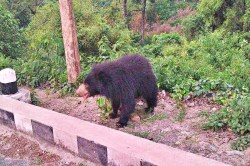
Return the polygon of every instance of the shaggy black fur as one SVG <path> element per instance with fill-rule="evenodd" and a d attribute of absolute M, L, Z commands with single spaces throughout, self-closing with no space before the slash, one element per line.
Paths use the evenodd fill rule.
<path fill-rule="evenodd" d="M 135 107 L 135 99 L 139 97 L 143 97 L 147 101 L 148 105 L 147 111 L 152 111 L 153 113 L 154 108 L 157 104 L 157 95 L 158 89 L 156 83 L 156 78 L 153 72 L 150 64 L 147 59 L 140 55 L 127 55 L 115 61 L 98 64 L 94 65 L 91 70 L 89 74 L 85 77 L 84 83 L 87 84 L 87 89 L 91 96 L 99 94 L 105 96 L 111 101 L 112 105 L 113 111 L 110 116 L 114 119 L 117 115 L 117 112 L 121 105 L 121 115 L 119 121 L 117 125 L 121 127 L 126 126 L 129 119 L 130 113 L 134 111 Z"/>

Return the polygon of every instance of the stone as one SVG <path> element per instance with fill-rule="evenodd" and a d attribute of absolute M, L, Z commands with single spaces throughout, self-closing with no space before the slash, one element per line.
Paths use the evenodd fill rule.
<path fill-rule="evenodd" d="M 6 159 L 3 158 L 2 160 L 0 157 L 0 165 L 3 166 L 13 166 L 11 165 L 16 166 L 28 166 L 28 164 L 26 160 L 18 159 L 4 158 Z"/>
<path fill-rule="evenodd" d="M 133 116 L 132 114 L 131 120 L 135 122 L 139 123 L 141 119 L 138 115 L 134 114 Z"/>
<path fill-rule="evenodd" d="M 227 154 L 232 156 L 236 155 L 240 156 L 244 156 L 244 153 L 240 151 L 234 150 L 230 151 L 226 151 Z"/>
<path fill-rule="evenodd" d="M 173 130 L 169 127 L 162 129 L 161 132 L 169 132 Z"/>
<path fill-rule="evenodd" d="M 195 103 L 193 102 L 191 103 L 190 104 L 189 102 L 188 107 L 194 107 L 195 105 Z"/>
<path fill-rule="evenodd" d="M 211 109 L 213 112 L 217 110 L 218 109 L 214 107 Z"/>
<path fill-rule="evenodd" d="M 19 101 L 21 101 L 27 103 L 31 103 L 31 99 L 30 92 L 29 90 L 23 88 L 19 88 L 18 92 L 14 94 L 8 95 L 1 95 L 4 96 L 9 97 L 13 99 L 15 99 Z"/>
<path fill-rule="evenodd" d="M 209 151 L 215 152 L 219 149 L 214 145 L 212 144 L 208 144 L 206 147 L 206 149 L 210 150 Z"/>

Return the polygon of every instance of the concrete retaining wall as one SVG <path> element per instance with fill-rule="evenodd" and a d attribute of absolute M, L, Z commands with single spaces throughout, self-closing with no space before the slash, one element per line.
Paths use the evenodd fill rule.
<path fill-rule="evenodd" d="M 59 113 L 12 99 L 6 97 L 0 96 L 0 123 L 15 129 L 23 131 L 27 133 L 32 134 L 40 139 L 43 139 L 53 144 L 58 144 L 63 146 L 67 149 L 77 154 L 81 157 L 85 158 L 100 165 L 117 165 L 150 166 L 156 165 L 163 166 L 169 165 L 172 166 L 226 166 L 226 164 L 210 159 L 194 154 L 190 153 L 161 144 L 160 144 L 119 131 L 104 126 L 98 125 Z"/>

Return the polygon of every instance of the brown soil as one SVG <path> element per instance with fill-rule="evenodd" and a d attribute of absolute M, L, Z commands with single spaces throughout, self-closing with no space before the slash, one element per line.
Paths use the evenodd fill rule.
<path fill-rule="evenodd" d="M 96 100 L 99 96 L 89 98 L 84 102 L 82 102 L 81 98 L 75 97 L 59 97 L 59 93 L 52 93 L 47 90 L 36 89 L 36 94 L 40 102 L 39 106 L 46 108 L 84 120 L 103 125 L 154 141 L 207 157 L 226 163 L 237 166 L 250 166 L 250 156 L 245 152 L 233 151 L 230 147 L 231 142 L 236 139 L 236 135 L 229 130 L 216 132 L 209 130 L 206 131 L 201 128 L 202 124 L 206 121 L 206 117 L 202 115 L 209 112 L 218 111 L 221 106 L 212 102 L 209 98 L 199 98 L 187 100 L 182 103 L 184 107 L 181 109 L 175 101 L 171 98 L 169 94 L 163 93 L 159 93 L 159 98 L 158 105 L 155 109 L 154 113 L 146 114 L 144 111 L 145 104 L 143 104 L 141 100 L 138 100 L 135 113 L 133 113 L 132 117 L 127 127 L 119 129 L 117 129 L 115 124 L 119 119 L 102 118 L 101 111 L 98 107 Z M 180 112 L 185 113 L 184 117 Z"/>
<path fill-rule="evenodd" d="M 14 166 L 23 165 L 27 165 L 31 166 L 35 165 L 50 166 L 75 166 L 80 165 L 84 166 L 85 165 L 94 165 L 94 164 L 86 161 L 60 148 L 56 146 L 52 145 L 40 140 L 39 142 L 33 138 L 20 132 L 10 129 L 0 124 L 0 165 L 16 165 Z M 11 159 L 12 163 L 6 164 L 6 160 L 10 161 Z"/>

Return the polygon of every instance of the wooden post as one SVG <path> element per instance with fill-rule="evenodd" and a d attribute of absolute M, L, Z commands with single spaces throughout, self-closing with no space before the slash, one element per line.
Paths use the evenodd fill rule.
<path fill-rule="evenodd" d="M 60 11 L 62 28 L 62 33 L 63 37 L 64 45 L 66 59 L 68 78 L 68 83 L 75 83 L 77 79 L 77 78 L 80 74 L 81 70 L 80 63 L 80 58 L 78 44 L 76 32 L 75 19 L 74 20 L 73 7 L 72 0 L 59 0 Z"/>
<path fill-rule="evenodd" d="M 144 45 L 144 39 L 145 33 L 145 29 L 146 17 L 145 19 L 146 15 L 145 17 L 146 13 L 145 11 L 146 9 L 146 0 L 143 0 L 143 2 L 142 6 L 143 4 L 142 9 L 142 15 L 141 30 L 141 44 Z"/>

